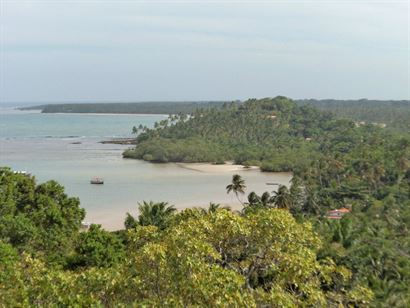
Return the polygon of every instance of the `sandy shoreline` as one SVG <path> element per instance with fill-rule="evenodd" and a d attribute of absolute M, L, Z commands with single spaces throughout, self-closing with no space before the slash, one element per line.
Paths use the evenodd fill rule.
<path fill-rule="evenodd" d="M 190 170 L 206 173 L 226 173 L 238 171 L 260 170 L 261 169 L 257 166 L 251 166 L 247 168 L 246 168 L 242 165 L 237 165 L 230 162 L 228 163 L 222 164 L 220 165 L 208 163 L 176 163 L 179 167 Z"/>
<path fill-rule="evenodd" d="M 226 175 L 230 177 L 231 174 L 238 173 L 243 176 L 248 171 L 255 175 L 255 172 L 262 173 L 257 165 L 246 168 L 242 165 L 238 165 L 228 161 L 226 164 L 220 165 L 209 163 L 168 163 L 164 165 L 173 165 L 183 169 L 197 172 L 206 175 L 206 174 L 218 176 Z M 103 228 L 109 231 L 114 231 L 124 229 L 125 211 L 108 210 L 100 212 L 97 216 L 93 216 L 97 224 L 102 224 Z M 209 197 L 209 201 L 205 201 L 181 202 L 183 203 L 175 202 L 169 202 L 179 211 L 189 208 L 208 208 L 210 202 L 219 203 L 223 207 L 230 207 L 232 211 L 242 211 L 243 206 L 239 201 L 232 197 L 230 201 L 217 201 L 211 194 Z M 287 172 L 277 172 L 273 173 L 263 173 L 266 175 L 270 174 L 288 177 L 291 177 L 291 173 Z M 138 217 L 137 208 L 137 204 L 134 209 L 129 212 L 135 217 Z M 266 186 L 266 191 L 271 191 L 277 187 Z M 242 200 L 246 200 L 246 196 L 242 196 Z M 266 179 L 266 183 L 270 181 L 270 179 Z M 275 178 L 274 182 L 281 181 L 276 179 Z M 222 195 L 226 192 L 223 189 Z M 91 219 L 87 221 L 93 221 Z"/>

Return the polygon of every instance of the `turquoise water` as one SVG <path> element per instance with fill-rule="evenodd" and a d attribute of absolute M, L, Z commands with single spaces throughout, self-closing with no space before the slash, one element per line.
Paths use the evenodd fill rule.
<path fill-rule="evenodd" d="M 86 221 L 102 224 L 106 229 L 117 229 L 122 227 L 126 212 L 136 213 L 137 203 L 144 200 L 167 201 L 179 208 L 208 205 L 210 201 L 227 204 L 238 207 L 239 203 L 234 196 L 226 195 L 225 188 L 234 173 L 242 174 L 247 184 L 247 192 L 254 191 L 260 193 L 273 188 L 265 182 L 276 182 L 287 184 L 291 178 L 289 174 L 262 173 L 258 171 L 214 172 L 200 172 L 183 168 L 177 164 L 153 164 L 135 160 L 123 159 L 121 154 L 128 146 L 120 145 L 102 144 L 98 142 L 111 137 L 129 137 L 132 126 L 140 124 L 150 126 L 165 117 L 161 115 L 110 115 L 54 114 L 29 113 L 2 109 L 0 113 L 0 166 L 8 166 L 16 170 L 24 170 L 33 174 L 40 183 L 54 178 L 63 185 L 69 195 L 79 197 L 82 205 L 87 211 Z M 90 185 L 89 180 L 95 176 L 103 177 L 105 181 L 104 185 Z"/>
<path fill-rule="evenodd" d="M 86 114 L 44 114 L 37 112 L 26 112 L 18 111 L 8 108 L 0 109 L 0 138 L 86 138 L 131 137 L 132 126 L 142 124 L 142 125 L 151 126 L 157 121 L 167 117 L 164 115 L 124 115 Z"/>

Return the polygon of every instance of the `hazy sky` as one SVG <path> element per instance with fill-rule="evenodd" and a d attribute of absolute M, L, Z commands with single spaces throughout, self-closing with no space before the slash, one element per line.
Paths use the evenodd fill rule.
<path fill-rule="evenodd" d="M 152 1 L 36 0 L 0 0 L 1 19 L 0 102 L 27 101 L 31 102 L 78 101 L 115 101 L 198 100 L 241 99 L 282 95 L 294 98 L 353 98 L 410 99 L 409 1 L 316 0 L 312 1 Z"/>

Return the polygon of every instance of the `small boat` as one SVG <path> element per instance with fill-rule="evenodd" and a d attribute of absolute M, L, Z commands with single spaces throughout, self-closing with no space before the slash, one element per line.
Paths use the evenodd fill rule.
<path fill-rule="evenodd" d="M 103 179 L 98 177 L 95 177 L 90 180 L 90 184 L 104 184 L 104 180 Z"/>
<path fill-rule="evenodd" d="M 279 186 L 281 184 L 277 183 L 273 183 L 269 182 L 265 184 L 268 185 L 275 185 Z"/>

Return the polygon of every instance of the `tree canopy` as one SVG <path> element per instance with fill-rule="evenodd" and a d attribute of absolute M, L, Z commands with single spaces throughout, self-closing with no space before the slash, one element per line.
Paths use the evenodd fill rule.
<path fill-rule="evenodd" d="M 154 129 L 138 128 L 137 147 L 126 152 L 125 156 L 156 162 L 179 161 L 206 161 L 221 163 L 231 159 L 243 165 L 260 165 L 263 171 L 293 171 L 293 177 L 289 186 L 278 186 L 277 190 L 259 195 L 246 191 L 246 178 L 234 175 L 226 191 L 248 196 L 243 211 L 235 212 L 212 203 L 208 209 L 187 209 L 179 212 L 164 202 L 144 202 L 139 205 L 138 217 L 127 214 L 125 221 L 126 230 L 109 232 L 96 225 L 84 232 L 79 229 L 85 213 L 80 207 L 79 199 L 66 196 L 63 187 L 54 181 L 37 184 L 34 177 L 15 173 L 7 168 L 0 168 L 0 304 L 7 306 L 214 306 L 287 307 L 311 306 L 334 307 L 407 307 L 410 300 L 410 141 L 408 131 L 387 130 L 372 124 L 359 124 L 307 106 L 299 106 L 287 98 L 278 97 L 273 99 L 251 100 L 244 103 L 227 103 L 219 108 L 198 110 L 190 116 L 176 115 L 158 123 Z M 330 216 L 331 210 L 344 210 L 340 216 Z"/>

